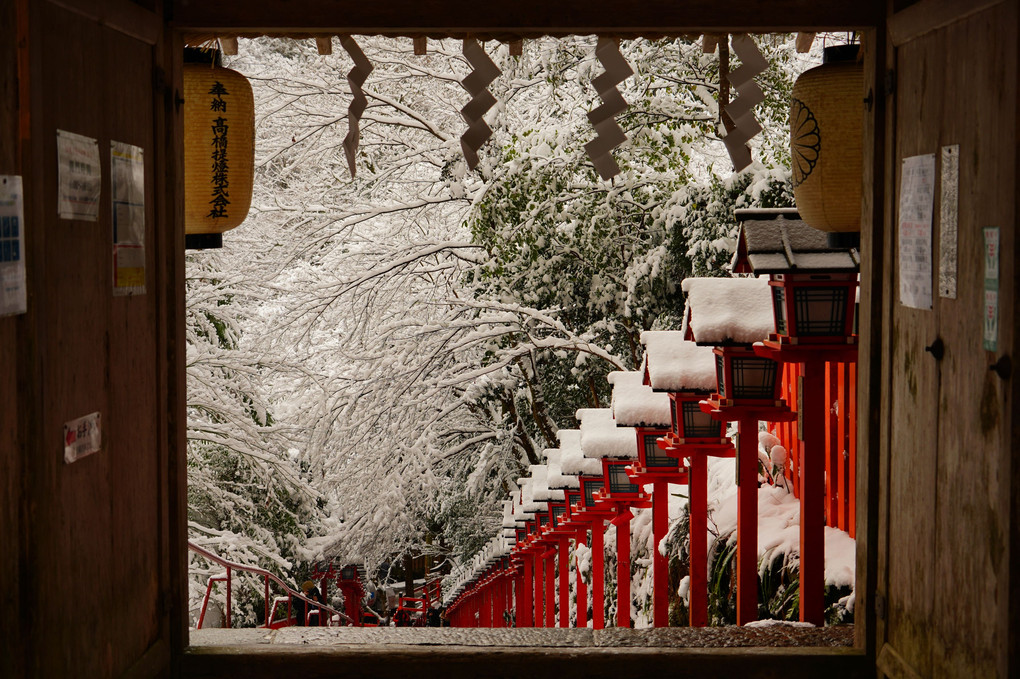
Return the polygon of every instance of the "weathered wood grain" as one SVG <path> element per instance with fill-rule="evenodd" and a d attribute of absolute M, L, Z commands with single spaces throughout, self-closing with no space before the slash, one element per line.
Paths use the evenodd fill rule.
<path fill-rule="evenodd" d="M 514 3 L 482 3 L 471 0 L 393 0 L 383 3 L 340 3 L 329 0 L 275 0 L 252 3 L 245 0 L 176 0 L 173 11 L 175 25 L 183 31 L 207 32 L 230 31 L 245 33 L 265 31 L 411 35 L 474 34 L 507 34 L 526 37 L 544 34 L 637 34 L 660 35 L 665 32 L 690 33 L 724 29 L 731 32 L 818 30 L 873 26 L 881 22 L 884 3 L 873 0 L 854 2 L 803 0 L 774 0 L 766 4 L 749 0 L 720 3 L 715 0 L 687 0 L 681 3 L 662 0 L 626 4 L 572 0 L 553 2 L 526 0 Z"/>
<path fill-rule="evenodd" d="M 882 525 L 886 528 L 879 569 L 886 568 L 888 613 L 883 637 L 905 666 L 923 676 L 1008 676 L 1008 608 L 1004 594 L 1012 587 L 1005 547 L 1010 535 L 1010 444 L 1012 429 L 1006 387 L 989 368 L 998 356 L 981 350 L 984 264 L 982 227 L 999 226 L 1004 253 L 1016 250 L 1016 3 L 1002 3 L 975 13 L 972 7 L 958 7 L 958 21 L 944 16 L 895 50 L 896 120 L 894 169 L 905 156 L 937 152 L 945 144 L 961 145 L 958 296 L 954 299 L 935 297 L 933 311 L 910 310 L 893 303 L 893 326 L 885 352 L 892 366 L 886 411 L 889 447 L 883 451 L 884 473 Z M 1000 355 L 1013 351 L 1013 285 L 1000 299 Z M 885 259 L 894 296 L 896 288 L 896 239 L 893 232 Z M 945 356 L 940 362 L 924 350 L 938 335 L 945 344 Z M 1010 282 L 1015 274 L 1012 257 L 1002 257 L 1002 280 Z M 937 266 L 938 209 L 933 230 Z"/>
<path fill-rule="evenodd" d="M 19 501 L 21 496 L 22 454 L 19 437 L 19 414 L 23 407 L 18 390 L 18 362 L 12 359 L 17 356 L 19 331 L 26 324 L 23 316 L 0 317 L 0 428 L 0 584 L 0 610 L 14 613 L 0 616 L 0 657 L 10 659 L 10 669 L 15 675 L 24 671 L 21 632 L 16 613 L 19 609 L 20 587 L 20 542 Z M 21 174 L 18 162 L 19 119 L 18 113 L 17 38 L 15 2 L 0 3 L 0 174 Z"/>

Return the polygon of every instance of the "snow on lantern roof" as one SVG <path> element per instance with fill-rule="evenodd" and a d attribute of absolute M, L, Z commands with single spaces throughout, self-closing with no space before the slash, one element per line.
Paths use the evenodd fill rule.
<path fill-rule="evenodd" d="M 830 246 L 827 233 L 814 228 L 801 219 L 796 209 L 742 209 L 734 211 L 736 218 L 741 227 L 737 247 L 731 262 L 732 273 L 748 273 L 763 274 L 813 271 L 834 273 L 859 271 L 860 254 L 857 248 Z"/>
<path fill-rule="evenodd" d="M 502 527 L 511 529 L 515 528 L 516 522 L 514 516 L 513 508 L 514 502 L 511 500 L 505 500 L 503 503 L 503 514 Z"/>
<path fill-rule="evenodd" d="M 636 430 L 632 427 L 617 426 L 610 408 L 600 408 L 596 409 L 579 409 L 575 415 L 581 423 L 581 448 L 585 458 L 598 459 L 606 458 L 627 459 L 637 459 Z"/>
<path fill-rule="evenodd" d="M 685 278 L 681 286 L 687 297 L 686 319 L 688 338 L 701 345 L 732 344 L 749 344 L 764 340 L 775 330 L 771 292 L 766 278 L 705 278 Z"/>
<path fill-rule="evenodd" d="M 535 513 L 547 510 L 547 504 L 536 500 L 533 488 L 533 479 L 529 478 L 522 478 L 520 482 L 522 489 L 522 500 L 520 506 L 522 516 L 520 520 L 527 520 L 533 517 Z"/>
<path fill-rule="evenodd" d="M 531 465 L 530 467 L 532 478 L 532 492 L 534 501 L 539 502 L 559 501 L 564 499 L 564 494 L 562 490 L 555 490 L 550 488 L 549 479 L 549 469 L 548 465 Z"/>
<path fill-rule="evenodd" d="M 644 373 L 637 371 L 615 371 L 608 374 L 607 379 L 613 385 L 612 396 L 612 412 L 616 426 L 668 427 L 671 421 L 669 395 L 665 393 L 654 392 L 650 386 L 644 384 Z"/>
<path fill-rule="evenodd" d="M 603 471 L 599 460 L 586 458 L 583 454 L 581 446 L 581 432 L 577 429 L 560 429 L 557 434 L 560 442 L 560 461 L 562 473 L 572 475 L 601 475 Z"/>
<path fill-rule="evenodd" d="M 684 333 L 680 331 L 643 331 L 640 340 L 645 348 L 645 360 L 651 388 L 655 391 L 670 392 L 685 392 L 712 391 L 716 389 L 717 383 L 715 358 L 711 347 L 698 345 L 684 339 Z"/>
<path fill-rule="evenodd" d="M 580 485 L 576 475 L 570 474 L 564 474 L 562 470 L 562 453 L 560 449 L 545 449 L 546 460 L 549 468 L 548 475 L 548 482 L 550 489 L 557 490 L 574 489 L 578 489 Z"/>

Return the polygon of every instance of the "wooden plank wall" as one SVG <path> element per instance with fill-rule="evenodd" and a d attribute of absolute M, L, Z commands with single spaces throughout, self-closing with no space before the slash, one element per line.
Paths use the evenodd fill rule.
<path fill-rule="evenodd" d="M 29 292 L 29 313 L 0 322 L 0 568 L 2 675 L 14 667 L 13 676 L 99 676 L 155 675 L 169 670 L 167 607 L 166 349 L 158 333 L 166 328 L 161 266 L 166 242 L 158 240 L 155 161 L 164 156 L 157 130 L 154 84 L 155 45 L 111 26 L 118 21 L 138 29 L 135 19 L 148 13 L 129 2 L 34 2 L 0 3 L 2 94 L 0 98 L 0 171 L 25 175 L 25 244 Z M 142 146 L 145 154 L 146 262 L 148 295 L 113 297 L 110 140 Z M 103 178 L 98 222 L 59 219 L 57 212 L 57 128 L 98 139 Z M 102 450 L 67 466 L 63 460 L 63 423 L 98 410 L 102 416 Z M 15 78 L 17 35 L 11 20 L 17 7 L 25 18 L 26 68 Z M 30 96 L 19 99 L 9 93 L 17 85 L 28 86 Z M 20 164 L 16 157 L 19 119 L 24 137 Z"/>
<path fill-rule="evenodd" d="M 18 650 L 21 646 L 21 628 L 18 621 L 20 580 L 18 555 L 20 539 L 19 516 L 21 457 L 18 439 L 19 405 L 17 394 L 18 363 L 14 359 L 19 334 L 24 332 L 24 316 L 0 317 L 0 613 L 0 657 L 5 659 L 5 671 L 11 671 L 13 677 L 24 674 L 23 658 Z M 18 174 L 18 118 L 16 14 L 14 3 L 0 3 L 0 174 Z"/>
<path fill-rule="evenodd" d="M 1003 253 L 1015 251 L 1017 3 L 1005 2 L 903 41 L 889 57 L 895 73 L 895 145 L 890 150 L 885 252 L 885 284 L 890 293 L 892 327 L 882 347 L 890 377 L 883 399 L 882 503 L 879 572 L 886 576 L 879 588 L 887 602 L 879 670 L 890 677 L 913 671 L 923 676 L 1007 676 L 1008 606 L 1011 564 L 1006 549 L 1010 534 L 1010 435 L 1012 427 L 1006 383 L 988 369 L 1000 356 L 1013 354 L 1013 285 L 1005 284 L 1000 291 L 999 352 L 982 351 L 983 263 L 983 226 L 999 226 Z M 935 152 L 948 144 L 960 144 L 958 292 L 956 299 L 940 298 L 936 284 L 933 310 L 911 310 L 899 304 L 897 290 L 896 203 L 902 158 Z M 1014 257 L 1001 257 L 1001 281 L 1014 281 Z M 941 361 L 925 350 L 939 336 L 946 353 Z M 936 183 L 934 239 L 937 272 L 939 193 Z"/>

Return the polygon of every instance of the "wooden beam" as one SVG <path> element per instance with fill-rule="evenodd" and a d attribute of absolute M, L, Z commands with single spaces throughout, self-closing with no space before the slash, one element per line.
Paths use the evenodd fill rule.
<path fill-rule="evenodd" d="M 784 679 L 855 679 L 873 676 L 874 670 L 863 653 L 846 648 L 616 648 L 598 647 L 576 648 L 533 647 L 523 648 L 500 647 L 322 646 L 311 648 L 303 645 L 253 644 L 233 647 L 192 647 L 182 658 L 181 675 L 194 679 L 208 679 L 241 676 L 255 678 L 289 675 L 312 679 L 335 677 L 339 666 L 350 676 L 370 675 L 378 679 L 404 679 L 411 667 L 417 679 L 453 679 L 478 677 L 478 668 L 499 668 L 499 676 L 532 676 L 539 667 L 541 676 L 628 676 L 637 673 L 648 676 L 678 676 L 678 667 L 684 677 L 717 676 L 738 676 L 744 679 L 763 679 L 777 676 L 776 664 L 765 659 L 777 659 Z"/>
<path fill-rule="evenodd" d="M 218 39 L 223 54 L 230 56 L 237 55 L 238 51 L 238 43 L 236 37 L 222 37 Z"/>
<path fill-rule="evenodd" d="M 53 4 L 90 19 L 101 25 L 123 33 L 151 45 L 155 45 L 160 37 L 163 26 L 162 20 L 157 14 L 131 2 L 116 2 L 108 0 L 104 2 L 96 2 L 92 0 L 48 0 Z"/>
<path fill-rule="evenodd" d="M 718 46 L 720 36 L 717 34 L 709 34 L 707 33 L 702 36 L 702 52 L 706 54 L 711 54 L 715 52 Z"/>
<path fill-rule="evenodd" d="M 427 54 L 427 37 L 415 37 L 413 40 L 414 50 L 414 54 L 418 56 L 423 56 Z"/>
<path fill-rule="evenodd" d="M 319 55 L 330 55 L 333 53 L 332 46 L 332 36 L 315 37 L 316 47 Z"/>
<path fill-rule="evenodd" d="M 592 3 L 588 0 L 522 0 L 512 3 L 487 3 L 474 0 L 448 0 L 444 2 L 413 0 L 394 0 L 372 3 L 338 3 L 333 0 L 265 0 L 256 4 L 245 0 L 221 0 L 215 3 L 190 0 L 173 0 L 174 27 L 185 32 L 228 31 L 239 33 L 303 32 L 399 35 L 418 35 L 462 37 L 466 32 L 482 37 L 587 34 L 656 36 L 696 32 L 755 32 L 844 30 L 879 25 L 885 19 L 885 3 L 880 0 L 848 2 L 841 0 L 773 0 L 767 4 L 751 0 L 687 0 L 683 3 L 667 0 L 627 3 Z"/>
<path fill-rule="evenodd" d="M 916 38 L 1001 3 L 1004 0 L 971 0 L 963 4 L 957 0 L 922 0 L 891 16 L 888 23 L 888 30 L 894 46 L 898 47 Z"/>
<path fill-rule="evenodd" d="M 523 52 L 523 40 L 514 40 L 509 42 L 509 52 L 510 56 L 521 56 Z"/>

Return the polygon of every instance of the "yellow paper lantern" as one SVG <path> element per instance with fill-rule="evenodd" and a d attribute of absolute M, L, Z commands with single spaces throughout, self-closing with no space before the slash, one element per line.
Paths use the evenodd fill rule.
<path fill-rule="evenodd" d="M 246 217 L 251 203 L 254 165 L 254 103 L 251 85 L 243 75 L 232 70 L 207 64 L 185 64 L 183 75 L 184 94 L 185 234 L 218 234 L 238 226 Z"/>
<path fill-rule="evenodd" d="M 790 115 L 791 137 L 791 155 L 795 200 L 801 218 L 812 227 L 828 232 L 855 232 L 860 230 L 862 169 L 863 81 L 863 67 L 857 60 L 857 45 L 826 48 L 824 64 L 803 73 L 794 84 Z"/>

